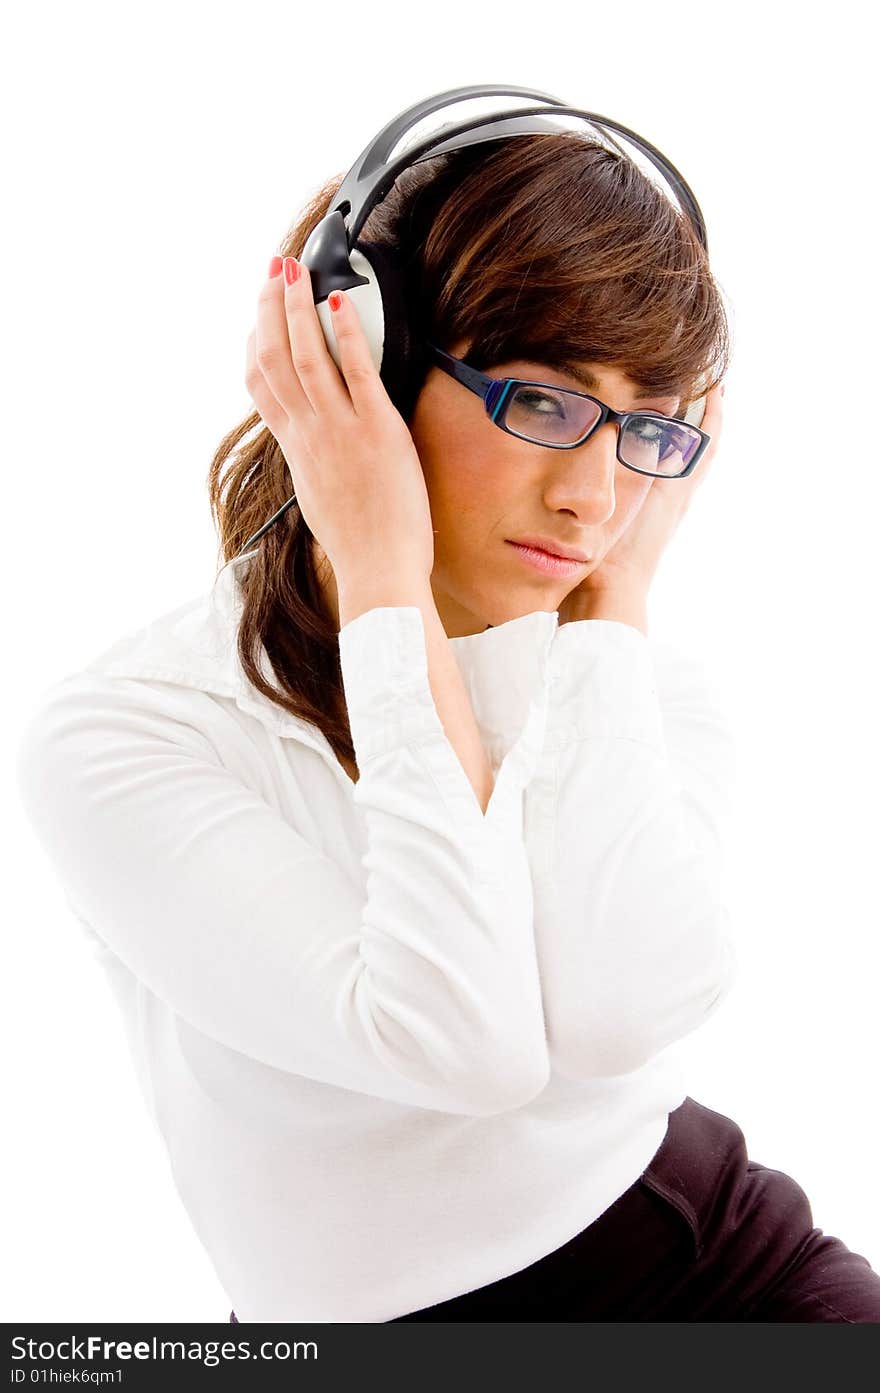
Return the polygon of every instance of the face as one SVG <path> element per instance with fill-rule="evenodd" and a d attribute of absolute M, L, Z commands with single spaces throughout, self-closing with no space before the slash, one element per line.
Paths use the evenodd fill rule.
<path fill-rule="evenodd" d="M 438 611 L 449 638 L 473 634 L 536 610 L 552 611 L 595 568 L 636 515 L 651 488 L 651 479 L 621 465 L 616 458 L 616 426 L 608 421 L 580 447 L 560 451 L 521 440 L 493 426 L 480 399 L 438 368 L 429 370 L 409 427 L 423 467 L 435 533 L 435 561 L 431 582 Z M 658 396 L 639 400 L 634 383 L 612 367 L 584 363 L 599 383 L 591 392 L 617 410 L 652 409 L 671 414 L 678 408 L 678 398 Z M 529 535 L 547 537 L 592 558 L 571 575 L 553 576 L 529 566 L 508 542 Z M 581 382 L 564 372 L 531 360 L 512 360 L 486 369 L 493 376 L 520 377 L 584 391 Z M 451 346 L 453 356 L 465 356 L 467 340 Z"/>

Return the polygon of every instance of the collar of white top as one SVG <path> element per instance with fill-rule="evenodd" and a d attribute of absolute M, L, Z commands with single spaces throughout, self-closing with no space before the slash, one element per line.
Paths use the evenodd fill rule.
<path fill-rule="evenodd" d="M 244 674 L 237 651 L 237 631 L 244 603 L 236 572 L 250 559 L 246 556 L 226 563 L 209 591 L 164 614 L 142 628 L 125 635 L 87 664 L 87 669 L 111 675 L 169 682 L 232 698 L 239 707 L 279 735 L 293 737 L 324 751 L 328 742 L 311 724 L 289 713 L 258 691 Z M 558 626 L 558 611 L 535 611 L 477 633 L 449 640 L 466 684 L 477 721 L 483 731 L 499 737 L 521 728 L 537 684 L 544 680 L 551 645 Z M 264 648 L 260 645 L 257 661 L 269 684 L 278 685 Z"/>

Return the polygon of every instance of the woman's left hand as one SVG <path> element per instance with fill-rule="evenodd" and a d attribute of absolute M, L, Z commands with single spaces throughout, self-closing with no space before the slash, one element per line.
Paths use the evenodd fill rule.
<path fill-rule="evenodd" d="M 559 607 L 559 624 L 576 617 L 576 611 L 596 595 L 609 593 L 646 596 L 663 552 L 688 508 L 695 491 L 705 479 L 721 437 L 723 383 L 708 393 L 702 427 L 712 438 L 692 475 L 682 479 L 652 479 L 639 511 L 596 568 L 564 598 Z"/>

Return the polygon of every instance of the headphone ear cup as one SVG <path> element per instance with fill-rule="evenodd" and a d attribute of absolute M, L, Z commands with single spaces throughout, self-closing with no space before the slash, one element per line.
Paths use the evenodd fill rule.
<path fill-rule="evenodd" d="M 405 420 L 409 419 L 427 370 L 428 360 L 421 338 L 414 333 L 409 281 L 405 269 L 400 261 L 388 247 L 359 240 L 350 255 L 352 267 L 370 278 L 373 295 L 380 306 L 381 326 L 377 333 L 374 356 L 384 386 L 391 400 Z M 360 311 L 360 303 L 357 297 L 359 287 L 350 293 Z"/>

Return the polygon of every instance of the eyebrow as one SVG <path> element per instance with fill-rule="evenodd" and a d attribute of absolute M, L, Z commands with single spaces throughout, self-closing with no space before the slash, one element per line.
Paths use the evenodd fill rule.
<path fill-rule="evenodd" d="M 567 361 L 559 360 L 551 362 L 547 360 L 545 365 L 568 375 L 579 382 L 587 391 L 595 391 L 599 385 L 598 379 L 587 370 Z M 657 398 L 672 399 L 678 402 L 679 398 L 674 392 L 648 392 L 635 397 L 635 402 L 645 402 Z"/>

